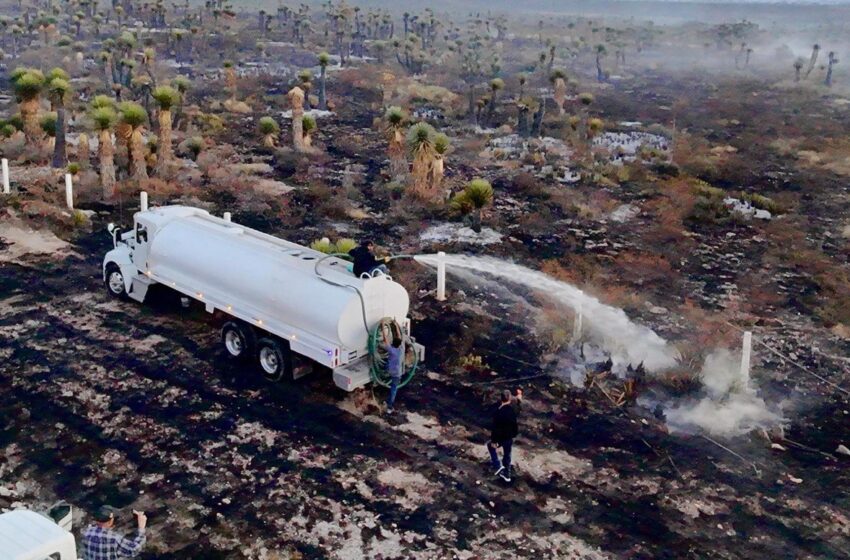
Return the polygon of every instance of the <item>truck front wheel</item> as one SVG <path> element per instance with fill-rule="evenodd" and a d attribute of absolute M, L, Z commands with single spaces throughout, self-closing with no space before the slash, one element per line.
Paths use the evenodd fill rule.
<path fill-rule="evenodd" d="M 127 299 L 127 294 L 124 282 L 123 274 L 117 264 L 113 263 L 109 263 L 106 268 L 105 283 L 108 292 L 110 296 L 121 299 Z"/>
<path fill-rule="evenodd" d="M 290 352 L 288 345 L 284 346 L 281 342 L 272 338 L 261 338 L 257 344 L 257 356 L 260 368 L 264 376 L 271 381 L 278 381 L 291 371 L 292 363 Z"/>
<path fill-rule="evenodd" d="M 228 356 L 233 359 L 243 359 L 253 354 L 255 343 L 255 338 L 253 330 L 250 326 L 234 321 L 228 321 L 222 327 L 221 334 L 222 342 Z"/>

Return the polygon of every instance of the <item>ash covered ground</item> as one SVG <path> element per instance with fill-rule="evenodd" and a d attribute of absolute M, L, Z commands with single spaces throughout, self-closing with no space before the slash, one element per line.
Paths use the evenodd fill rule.
<path fill-rule="evenodd" d="M 0 66 L 0 155 L 11 160 L 12 194 L 0 196 L 0 509 L 43 508 L 61 498 L 75 506 L 78 530 L 104 501 L 122 508 L 121 529 L 131 530 L 131 509 L 148 511 L 150 529 L 144 559 L 842 558 L 850 551 L 850 501 L 847 496 L 850 435 L 850 205 L 849 80 L 834 55 L 846 58 L 845 7 L 761 6 L 747 22 L 711 10 L 712 20 L 651 22 L 577 13 L 546 18 L 422 12 L 414 18 L 341 3 L 257 13 L 232 11 L 229 6 L 139 6 L 127 0 L 95 17 L 45 13 L 33 3 L 0 1 L 5 66 Z M 156 290 L 144 305 L 109 298 L 101 280 L 102 255 L 112 247 L 106 224 L 130 225 L 143 189 L 153 205 L 184 204 L 233 214 L 233 221 L 303 244 L 369 236 L 388 254 L 454 254 L 511 262 L 578 289 L 657 333 L 677 352 L 676 365 L 644 378 L 635 397 L 617 406 L 611 397 L 624 380 L 612 375 L 591 389 L 574 380 L 600 367 L 571 344 L 575 312 L 539 290 L 473 274 L 450 277 L 448 302 L 435 302 L 433 270 L 412 260 L 394 261 L 391 273 L 410 293 L 414 335 L 427 347 L 425 368 L 401 391 L 395 415 L 383 414 L 383 389 L 343 393 L 322 373 L 293 382 L 269 383 L 250 365 L 226 360 L 215 322 L 194 302 L 187 309 L 168 290 Z M 513 484 L 494 480 L 486 456 L 490 406 L 504 387 L 525 390 Z M 749 381 L 733 380 L 707 402 L 716 355 L 738 358 L 742 329 L 756 337 Z M 38 120 L 57 108 L 56 84 L 32 97 L 33 82 L 54 65 L 69 73 L 65 128 Z M 289 90 L 302 86 L 313 108 L 326 85 L 328 110 L 308 110 L 308 145 L 296 147 Z M 741 393 L 756 394 L 769 418 L 746 428 L 718 416 Z M 478 209 L 462 197 L 475 177 L 488 181 L 493 192 Z M 407 135 L 418 122 L 430 123 L 418 145 L 431 159 L 417 169 Z M 98 131 L 93 118 L 96 94 L 117 119 Z M 74 172 L 75 211 L 64 208 L 63 172 Z M 181 91 L 161 105 L 152 99 L 153 79 Z M 672 422 L 672 411 L 702 412 L 700 423 Z M 127 138 L 118 130 L 134 116 L 145 116 Z M 115 142 L 115 154 L 99 152 L 98 136 Z M 68 147 L 58 166 L 49 166 L 63 137 Z M 103 184 L 112 156 L 117 184 Z M 172 154 L 159 145 L 170 126 Z M 451 146 L 437 154 L 437 131 Z"/>

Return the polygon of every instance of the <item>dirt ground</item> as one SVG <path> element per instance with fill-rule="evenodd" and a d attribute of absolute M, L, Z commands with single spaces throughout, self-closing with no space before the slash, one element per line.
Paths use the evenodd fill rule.
<path fill-rule="evenodd" d="M 476 344 L 490 351 L 489 364 L 501 374 L 495 379 L 472 378 L 436 368 L 467 316 L 453 305 L 423 299 L 414 303 L 431 368 L 400 392 L 398 412 L 389 417 L 378 414 L 373 399 L 382 399 L 382 391 L 340 392 L 329 378 L 314 375 L 296 382 L 268 384 L 248 365 L 231 363 L 222 355 L 217 332 L 200 309 L 184 310 L 165 294 L 144 306 L 108 298 L 100 280 L 100 260 L 110 241 L 96 221 L 95 232 L 79 239 L 69 256 L 27 256 L 14 263 L 0 262 L 0 507 L 41 507 L 61 497 L 78 507 L 77 526 L 88 522 L 88 512 L 104 501 L 124 509 L 122 526 L 130 529 L 131 508 L 148 511 L 150 528 L 144 559 L 231 558 L 471 558 L 846 558 L 850 543 L 847 458 L 837 460 L 825 446 L 848 435 L 848 401 L 829 397 L 797 419 L 788 436 L 829 454 L 796 449 L 774 450 L 757 436 L 724 443 L 747 462 L 704 439 L 670 435 L 636 411 L 614 411 L 605 400 L 548 377 L 520 336 L 507 346 L 483 331 Z M 510 487 L 492 479 L 484 446 L 489 405 L 499 388 L 523 386 L 526 398 L 515 456 L 517 478 Z"/>

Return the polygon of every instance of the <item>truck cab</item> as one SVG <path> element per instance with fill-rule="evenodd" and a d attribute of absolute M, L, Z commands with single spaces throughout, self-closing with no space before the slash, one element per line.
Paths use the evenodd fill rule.
<path fill-rule="evenodd" d="M 0 560 L 78 560 L 75 541 L 70 531 L 70 506 L 60 506 L 68 509 L 59 523 L 47 516 L 30 510 L 15 510 L 0 514 Z"/>

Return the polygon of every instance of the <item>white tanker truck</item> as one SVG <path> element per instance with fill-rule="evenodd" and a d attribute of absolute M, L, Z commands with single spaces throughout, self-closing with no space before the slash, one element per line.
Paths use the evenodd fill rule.
<path fill-rule="evenodd" d="M 161 284 L 204 304 L 207 312 L 222 315 L 221 341 L 229 357 L 255 359 L 268 379 L 299 378 L 307 368 L 294 366 L 299 360 L 305 365 L 319 364 L 332 370 L 334 383 L 349 392 L 365 385 L 371 380 L 369 340 L 379 325 L 393 321 L 410 337 L 409 298 L 405 288 L 379 272 L 373 276 L 357 278 L 349 271 L 348 262 L 211 215 L 203 209 L 183 206 L 166 206 L 140 211 L 134 215 L 134 230 L 122 233 L 110 223 L 114 246 L 104 257 L 103 278 L 108 292 L 113 296 L 143 302 L 151 286 Z M 410 339 L 409 350 L 418 361 L 424 357 L 424 348 Z"/>

